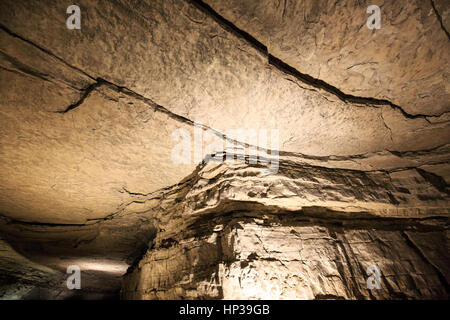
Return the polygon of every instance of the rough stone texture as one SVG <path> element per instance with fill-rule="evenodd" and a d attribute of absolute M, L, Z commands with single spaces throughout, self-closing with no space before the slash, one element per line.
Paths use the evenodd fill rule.
<path fill-rule="evenodd" d="M 0 245 L 0 296 L 4 298 L 118 298 L 122 276 L 132 264 L 123 287 L 123 298 L 276 298 L 441 298 L 448 294 L 448 248 L 441 245 L 448 242 L 449 121 L 448 54 L 449 7 L 447 1 L 383 1 L 382 30 L 370 31 L 365 27 L 366 1 L 315 2 L 265 1 L 205 1 L 160 0 L 130 1 L 78 1 L 82 14 L 82 30 L 66 29 L 66 1 L 0 1 Z M 250 153 L 251 146 L 240 144 L 238 150 L 227 150 L 231 139 L 247 142 L 230 129 L 279 129 L 279 144 L 270 147 L 258 140 L 256 146 L 275 150 L 280 154 L 279 174 L 262 175 L 263 164 L 199 165 L 208 153 Z M 194 137 L 197 129 L 206 134 L 212 128 L 219 145 L 191 153 L 192 162 L 173 163 L 172 153 L 178 142 L 172 135 L 179 129 Z M 378 294 L 364 290 L 364 269 L 371 261 L 381 265 L 384 287 Z M 83 267 L 83 290 L 77 294 L 64 287 L 65 269 L 73 263 Z M 247 287 L 260 288 L 254 279 L 264 279 L 265 292 L 238 290 L 241 270 Z M 322 254 L 320 259 L 298 257 L 289 249 L 305 246 L 305 254 Z M 277 275 L 273 281 L 263 275 L 267 273 Z M 222 223 L 223 231 L 212 231 Z M 264 246 L 253 235 L 262 237 Z"/>
<path fill-rule="evenodd" d="M 437 115 L 450 111 L 449 65 L 450 47 L 448 28 L 449 1 L 419 0 L 403 2 L 399 6 L 398 1 L 390 0 L 378 2 L 346 0 L 342 1 L 325 0 L 315 1 L 266 0 L 262 1 L 216 0 L 205 0 L 219 13 L 266 45 L 270 53 L 298 70 L 315 78 L 323 80 L 346 93 L 358 96 L 386 99 L 400 106 L 409 114 Z M 366 14 L 366 8 L 376 3 L 381 9 L 381 30 L 371 30 L 365 26 L 370 14 Z"/>
<path fill-rule="evenodd" d="M 164 215 L 159 222 L 161 229 L 150 249 L 137 265 L 131 268 L 124 281 L 123 296 L 129 299 L 262 299 L 437 299 L 448 298 L 448 283 L 450 275 L 448 267 L 448 210 L 441 207 L 434 212 L 435 198 L 448 198 L 431 183 L 406 171 L 391 173 L 381 172 L 365 173 L 343 170 L 337 172 L 322 168 L 304 167 L 292 162 L 281 161 L 279 174 L 272 176 L 262 175 L 262 167 L 243 164 L 209 164 L 201 168 L 196 178 L 187 183 L 184 203 L 169 211 L 175 214 Z M 382 272 L 381 290 L 368 290 L 366 269 L 372 265 L 377 265 Z M 358 189 L 358 183 L 367 187 Z"/>
<path fill-rule="evenodd" d="M 141 299 L 203 299 L 207 298 L 240 299 L 366 299 L 413 298 L 417 299 L 448 298 L 438 273 L 429 262 L 408 245 L 401 231 L 385 230 L 366 230 L 367 225 L 356 227 L 341 227 L 323 226 L 318 222 L 281 221 L 273 225 L 266 220 L 266 225 L 256 223 L 249 218 L 243 221 L 241 217 L 239 222 L 229 223 L 225 230 L 206 236 L 185 239 L 167 248 L 163 247 L 152 250 L 139 265 L 140 271 L 126 277 L 125 292 L 124 298 Z M 367 277 L 366 270 L 369 265 L 378 265 L 382 271 L 381 290 L 368 290 L 366 282 Z M 397 259 L 400 254 L 402 259 Z M 428 239 L 428 231 L 425 235 Z"/>
<path fill-rule="evenodd" d="M 4 239 L 0 239 L 0 251 L 1 255 L 0 260 L 0 264 L 2 273 L 0 275 L 0 299 L 17 299 L 28 295 L 32 290 L 38 286 L 44 286 L 55 277 L 55 271 L 51 269 L 32 262 L 23 256 L 17 253 Z"/>

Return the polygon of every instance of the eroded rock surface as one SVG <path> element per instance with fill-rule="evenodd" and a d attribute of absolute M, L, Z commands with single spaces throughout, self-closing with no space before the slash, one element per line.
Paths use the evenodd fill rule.
<path fill-rule="evenodd" d="M 320 220 L 310 221 L 280 215 L 274 221 L 266 215 L 266 219 L 250 218 L 255 212 L 244 212 L 232 217 L 225 227 L 221 224 L 216 226 L 217 231 L 206 235 L 198 235 L 155 248 L 146 255 L 139 265 L 139 269 L 126 277 L 124 290 L 125 298 L 140 299 L 307 299 L 426 299 L 448 299 L 440 271 L 410 245 L 402 230 L 391 230 L 388 223 L 380 221 L 367 230 L 370 222 L 344 226 L 322 225 Z M 368 290 L 366 269 L 372 265 L 377 265 L 382 271 L 380 290 Z M 414 231 L 413 235 L 426 236 L 425 245 L 438 246 L 446 232 L 439 231 L 437 240 L 430 239 L 430 231 L 418 232 Z"/>
<path fill-rule="evenodd" d="M 83 22 L 80 30 L 66 29 L 66 1 L 3 1 L 0 5 L 0 298 L 118 298 L 121 286 L 123 298 L 294 298 L 311 299 L 448 298 L 449 265 L 448 242 L 449 188 L 449 11 L 448 1 L 383 1 L 381 30 L 369 30 L 366 25 L 368 1 L 219 1 L 211 0 L 79 1 Z M 172 154 L 179 142 L 174 133 L 183 131 L 194 147 L 197 133 L 214 135 L 218 144 L 189 151 L 189 161 L 175 162 Z M 220 163 L 203 163 L 209 154 L 247 156 L 256 150 L 277 161 L 277 171 L 267 175 L 267 163 Z M 275 145 L 266 145 L 260 140 L 249 146 L 233 129 L 278 130 L 279 139 Z M 65 288 L 66 268 L 73 264 L 81 266 L 83 291 L 76 293 Z M 382 273 L 382 290 L 366 290 L 367 266 L 378 265 Z M 229 150 L 230 141 L 237 146 Z"/>
<path fill-rule="evenodd" d="M 159 222 L 161 229 L 147 253 L 129 272 L 125 278 L 123 292 L 124 298 L 135 299 L 340 299 L 448 299 L 448 286 L 450 274 L 448 268 L 448 210 L 438 204 L 437 199 L 449 200 L 447 194 L 425 179 L 406 171 L 364 173 L 346 170 L 332 171 L 324 168 L 299 165 L 298 163 L 281 161 L 279 174 L 265 176 L 263 166 L 240 164 L 208 164 L 200 169 L 195 179 L 187 182 L 186 191 L 180 193 L 185 202 L 168 211 L 174 214 L 164 214 Z M 367 268 L 371 266 L 378 266 L 381 271 L 381 289 L 369 290 L 367 286 Z"/>
<path fill-rule="evenodd" d="M 348 94 L 359 96 L 386 99 L 400 106 L 409 114 L 438 115 L 449 111 L 449 61 L 450 47 L 448 27 L 450 6 L 448 1 L 420 0 L 404 2 L 400 5 L 394 0 L 378 2 L 381 12 L 381 29 L 371 30 L 365 26 L 370 14 L 366 13 L 367 8 L 375 3 L 368 1 L 334 1 L 330 0 L 312 1 L 269 0 L 265 1 L 238 1 L 205 0 L 210 6 L 220 14 L 267 46 L 269 52 L 298 70 L 317 79 L 321 79 Z"/>

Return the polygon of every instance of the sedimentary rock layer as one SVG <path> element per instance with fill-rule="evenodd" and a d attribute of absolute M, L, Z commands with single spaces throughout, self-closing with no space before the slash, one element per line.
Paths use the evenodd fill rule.
<path fill-rule="evenodd" d="M 264 166 L 240 164 L 209 164 L 202 167 L 185 188 L 182 196 L 183 202 L 160 217 L 160 230 L 148 251 L 138 263 L 131 268 L 125 278 L 122 294 L 127 299 L 329 299 L 425 299 L 448 298 L 448 286 L 450 275 L 448 267 L 448 211 L 438 204 L 440 200 L 448 201 L 447 194 L 428 181 L 410 172 L 387 173 L 383 172 L 364 173 L 346 170 L 332 170 L 316 167 L 306 167 L 290 162 L 281 161 L 279 174 L 262 176 Z M 369 266 L 377 266 L 381 271 L 380 290 L 369 290 L 367 285 Z"/>
<path fill-rule="evenodd" d="M 368 1 L 280 1 L 80 0 L 81 30 L 67 29 L 67 2 L 60 0 L 0 1 L 0 297 L 73 298 L 65 286 L 66 268 L 74 264 L 83 267 L 83 297 L 118 297 L 122 277 L 131 265 L 122 288 L 124 298 L 362 298 L 440 298 L 448 296 L 449 135 L 449 7 L 447 1 L 383 1 L 381 30 L 369 30 L 366 25 Z M 279 138 L 274 145 L 246 141 L 232 129 L 277 130 Z M 366 267 L 376 263 L 382 272 L 382 291 L 366 290 Z M 174 161 L 174 151 L 180 143 L 177 131 L 187 135 L 187 145 L 195 147 L 198 131 L 203 147 L 189 149 L 183 162 Z M 232 154 L 247 157 L 244 163 L 203 163 L 209 154 L 222 158 Z M 251 164 L 250 153 L 264 153 L 278 169 L 267 175 L 267 163 Z M 212 135 L 219 143 L 208 149 Z"/>

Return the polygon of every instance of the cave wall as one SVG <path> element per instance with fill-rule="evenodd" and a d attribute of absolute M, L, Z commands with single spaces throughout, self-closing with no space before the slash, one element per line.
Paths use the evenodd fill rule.
<path fill-rule="evenodd" d="M 450 274 L 449 263 L 449 238 L 447 210 L 439 206 L 439 198 L 446 197 L 440 190 L 425 180 L 408 172 L 382 172 L 362 173 L 358 171 L 321 169 L 281 159 L 278 174 L 266 175 L 263 165 L 252 165 L 248 163 L 209 163 L 200 167 L 198 172 L 176 193 L 184 201 L 162 214 L 159 222 L 160 230 L 146 254 L 128 270 L 123 282 L 122 293 L 124 299 L 448 299 Z M 380 288 L 371 290 L 367 284 L 370 266 L 377 266 L 380 271 Z"/>
<path fill-rule="evenodd" d="M 140 299 L 189 298 L 418 299 L 449 298 L 449 248 L 448 235 L 450 163 L 449 91 L 450 7 L 447 0 L 382 1 L 382 29 L 371 30 L 366 27 L 368 1 L 214 0 L 80 0 L 81 30 L 66 28 L 68 2 L 61 0 L 0 1 L 0 283 L 0 298 L 117 298 L 122 287 L 122 298 Z M 204 140 L 208 133 L 219 140 L 213 149 L 190 150 L 188 162 L 176 163 L 171 156 L 178 142 L 172 136 L 181 129 L 193 138 L 200 131 Z M 277 130 L 279 138 L 274 146 L 258 141 L 252 147 L 234 129 Z M 69 292 L 65 286 L 66 268 L 74 263 L 83 267 L 83 292 Z M 382 283 L 381 290 L 367 290 L 367 266 L 380 266 Z M 245 162 L 213 163 L 204 160 L 211 154 L 244 158 Z M 277 171 L 267 173 L 264 158 L 276 159 Z M 250 163 L 248 156 L 257 151 L 258 163 Z"/>
<path fill-rule="evenodd" d="M 195 227 L 199 234 L 180 240 L 167 239 L 147 253 L 135 270 L 125 277 L 122 294 L 125 299 L 335 299 L 448 299 L 448 261 L 444 247 L 436 260 L 429 260 L 424 255 L 421 247 L 416 247 L 410 239 L 421 238 L 420 244 L 435 251 L 444 242 L 448 242 L 448 231 L 431 228 L 427 231 L 407 231 L 393 227 L 391 223 L 383 221 L 375 223 L 368 221 L 342 225 L 312 219 L 312 221 L 283 215 L 260 218 L 256 212 L 242 212 L 229 218 L 228 224 L 215 225 L 212 231 L 210 223 Z M 377 266 L 381 269 L 380 289 L 370 290 L 367 285 L 368 274 L 366 270 L 371 266 Z M 445 269 L 446 279 L 436 264 Z"/>

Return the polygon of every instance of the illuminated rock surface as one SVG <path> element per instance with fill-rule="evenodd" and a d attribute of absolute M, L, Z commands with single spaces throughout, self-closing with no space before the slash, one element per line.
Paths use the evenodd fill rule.
<path fill-rule="evenodd" d="M 434 212 L 435 199 L 443 196 L 441 192 L 430 186 L 425 196 L 427 182 L 418 175 L 406 189 L 405 176 L 415 176 L 410 172 L 386 173 L 382 172 L 364 173 L 344 170 L 338 171 L 301 166 L 294 163 L 285 166 L 282 160 L 279 175 L 261 177 L 261 168 L 242 165 L 209 165 L 203 168 L 176 193 L 185 201 L 161 217 L 159 222 L 164 228 L 156 237 L 151 248 L 125 278 L 124 297 L 133 299 L 216 298 L 234 299 L 277 298 L 300 299 L 447 298 L 446 286 L 450 275 L 448 265 L 448 209 L 441 208 Z M 381 290 L 367 290 L 366 271 L 370 265 L 379 265 L 382 275 Z M 365 188 L 357 187 L 360 182 Z"/>
<path fill-rule="evenodd" d="M 66 1 L 13 1 L 0 2 L 0 210 L 0 298 L 118 298 L 120 287 L 124 298 L 296 298 L 300 299 L 449 298 L 449 154 L 449 7 L 447 1 L 384 1 L 381 30 L 370 30 L 365 26 L 368 2 L 335 2 L 247 1 L 79 1 L 82 14 L 82 30 L 66 29 Z M 171 135 L 179 129 L 195 137 L 194 121 L 221 134 L 231 129 L 279 130 L 279 172 L 263 175 L 264 164 L 173 163 L 172 152 L 177 143 Z M 66 269 L 70 264 L 82 267 L 82 290 L 76 293 L 65 288 Z M 381 269 L 381 290 L 367 290 L 367 269 L 372 264 Z M 191 160 L 203 159 L 209 152 L 203 150 Z"/>

